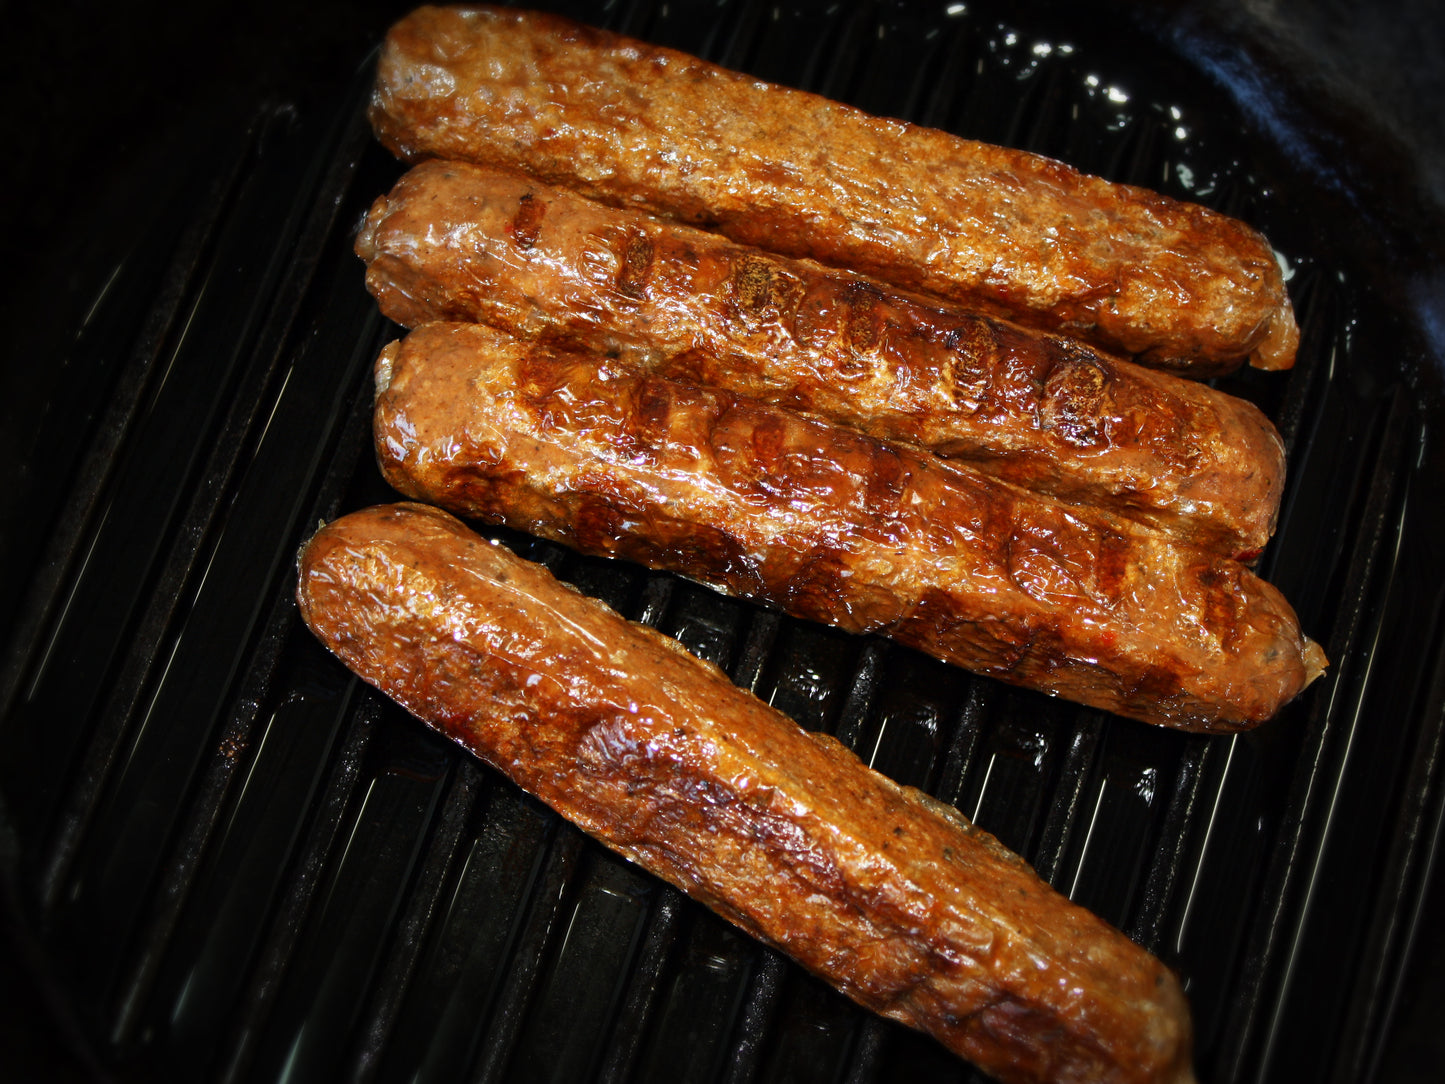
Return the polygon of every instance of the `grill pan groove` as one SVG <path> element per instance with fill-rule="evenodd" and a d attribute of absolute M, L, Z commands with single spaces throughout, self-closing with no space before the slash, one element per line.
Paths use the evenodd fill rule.
<path fill-rule="evenodd" d="M 1352 661 L 1359 658 L 1358 642 L 1370 638 L 1368 588 L 1382 549 L 1396 470 L 1405 446 L 1399 398 L 1386 422 L 1373 426 L 1377 452 L 1370 486 L 1364 486 L 1366 508 L 1359 517 L 1361 538 L 1352 547 L 1354 558 L 1345 575 L 1343 612 L 1347 619 L 1334 629 L 1326 644 L 1330 657 L 1339 661 L 1317 701 L 1299 751 L 1299 761 L 1263 895 L 1275 905 L 1261 907 L 1254 927 L 1244 981 L 1245 995 L 1234 1002 L 1232 1023 L 1222 1046 L 1235 1055 L 1229 1070 L 1229 1079 L 1245 1076 L 1244 1058 L 1251 1053 L 1260 1059 L 1259 1073 L 1269 1068 L 1272 1046 L 1271 1001 L 1263 1000 L 1276 978 L 1269 973 L 1288 966 L 1298 946 L 1281 963 L 1278 939 L 1287 937 L 1292 923 L 1283 920 L 1288 901 L 1310 861 L 1307 856 L 1306 823 L 1317 812 L 1321 790 L 1339 784 L 1359 714 L 1358 707 L 1351 713 L 1346 699 L 1363 695 L 1363 682 L 1349 681 Z M 1322 849 L 1327 840 L 1310 834 L 1315 846 Z M 1267 1029 L 1262 1037 L 1256 1037 L 1261 1026 Z M 1251 1047 L 1262 1042 L 1263 1053 Z M 1289 909 L 1299 915 L 1298 903 Z"/>

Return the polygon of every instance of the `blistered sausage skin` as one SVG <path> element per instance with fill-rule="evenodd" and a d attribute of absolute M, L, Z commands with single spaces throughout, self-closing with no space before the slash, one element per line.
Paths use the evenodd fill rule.
<path fill-rule="evenodd" d="M 1162 964 L 1105 923 L 1050 889 L 1024 862 L 950 808 L 873 772 L 833 738 L 808 733 L 675 643 L 557 582 L 546 570 L 476 536 L 444 512 L 415 504 L 356 511 L 317 532 L 299 555 L 298 601 L 307 626 L 353 671 L 603 842 L 791 957 L 869 1009 L 926 1032 L 1005 1082 L 1083 1082 L 1125 1084 L 1191 1081 L 1189 1011 L 1178 983 Z"/>
<path fill-rule="evenodd" d="M 1064 332 L 1153 364 L 1202 376 L 1228 371 L 1246 357 L 1265 369 L 1291 366 L 1299 338 L 1281 270 L 1265 238 L 1239 221 L 1147 190 L 1106 182 L 1053 160 L 871 115 L 802 91 L 768 84 L 692 57 L 545 14 L 484 7 L 471 9 L 423 7 L 398 22 L 388 33 L 379 61 L 370 115 L 378 139 L 403 159 L 464 159 L 514 169 L 621 206 L 644 208 L 786 255 L 810 257 L 1035 327 Z"/>
<path fill-rule="evenodd" d="M 1099 510 L 1067 506 L 904 445 L 894 445 L 736 395 L 639 373 L 619 361 L 554 351 L 477 324 L 429 324 L 385 348 L 377 362 L 376 449 L 383 476 L 404 495 L 584 550 L 681 573 L 719 589 L 854 632 L 884 634 L 955 665 L 1145 721 L 1194 730 L 1231 731 L 1263 722 L 1319 673 L 1324 661 L 1279 593 L 1235 561 L 1182 545 Z"/>
<path fill-rule="evenodd" d="M 577 350 L 616 353 L 659 374 L 725 388 L 978 464 L 993 474 L 1074 503 L 1097 503 L 1196 545 L 1244 558 L 1256 556 L 1272 534 L 1282 490 L 1285 449 L 1272 425 L 1254 405 L 1194 382 L 1130 364 L 1066 339 L 921 300 L 856 275 L 782 257 L 642 213 L 615 209 L 513 173 L 435 159 L 418 165 L 371 207 L 355 248 L 367 263 L 366 283 L 386 316 L 409 327 L 433 320 L 480 320 L 518 336 Z"/>

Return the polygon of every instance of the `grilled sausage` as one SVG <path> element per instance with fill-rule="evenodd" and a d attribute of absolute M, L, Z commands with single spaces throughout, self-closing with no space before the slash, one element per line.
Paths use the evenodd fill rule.
<path fill-rule="evenodd" d="M 874 116 L 805 92 L 763 83 L 684 54 L 583 26 L 557 16 L 492 8 L 423 8 L 400 20 L 387 34 L 377 72 L 370 117 L 379 140 L 400 157 L 465 159 L 511 168 L 619 205 L 647 208 L 789 256 L 808 256 L 1020 322 L 1089 339 L 1107 349 L 1199 375 L 1228 371 L 1246 355 L 1264 369 L 1291 366 L 1299 337 L 1280 269 L 1268 242 L 1240 221 L 1141 189 L 1107 182 L 1050 159 Z"/>
<path fill-rule="evenodd" d="M 435 159 L 418 165 L 372 207 L 355 245 L 368 264 L 367 285 L 388 317 L 407 326 L 440 319 L 479 320 L 521 337 L 584 351 L 617 353 L 662 375 L 725 388 L 978 464 L 993 474 L 1074 503 L 1100 504 L 1192 543 L 1244 558 L 1256 556 L 1272 534 L 1282 489 L 1285 450 L 1272 425 L 1255 406 L 1196 382 L 1141 368 L 1068 340 L 914 299 L 855 275 L 776 256 L 642 213 L 614 209 L 511 173 Z"/>
<path fill-rule="evenodd" d="M 300 553 L 298 595 L 302 616 L 319 639 L 355 672 L 609 846 L 789 955 L 856 1002 L 925 1032 L 1006 1082 L 1189 1082 L 1189 1012 L 1178 983 L 1162 964 L 1101 920 L 1052 891 L 1024 862 L 952 809 L 871 771 L 836 739 L 806 732 L 669 639 L 556 582 L 545 569 L 486 542 L 440 511 L 416 504 L 358 511 L 322 529 Z"/>
<path fill-rule="evenodd" d="M 1135 718 L 1187 729 L 1229 731 L 1263 722 L 1319 672 L 1323 660 L 1278 592 L 1229 559 L 1184 546 L 1099 510 L 1069 507 L 904 445 L 894 445 L 736 395 L 637 373 L 622 364 L 524 343 L 480 324 L 430 324 L 387 346 L 378 360 L 374 436 L 382 474 L 404 495 L 599 553 L 678 572 L 734 594 L 855 632 L 880 632 L 953 664 Z"/>

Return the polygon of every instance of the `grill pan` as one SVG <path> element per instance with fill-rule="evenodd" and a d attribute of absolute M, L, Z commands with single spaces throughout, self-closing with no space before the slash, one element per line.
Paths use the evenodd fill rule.
<path fill-rule="evenodd" d="M 10 1036 L 19 1078 L 232 1081 L 970 1081 L 982 1078 L 927 1039 L 875 1018 L 595 843 L 350 677 L 301 627 L 292 600 L 294 551 L 321 519 L 392 498 L 369 455 L 370 362 L 397 330 L 377 315 L 350 247 L 361 214 L 403 171 L 371 141 L 363 113 L 375 43 L 402 7 L 322 6 L 267 45 L 264 16 L 234 46 L 241 60 L 270 57 L 216 98 L 204 126 L 155 87 L 109 108 L 171 103 L 97 191 L 99 230 L 44 249 L 30 282 L 11 291 L 13 398 L 1 407 L 15 483 L 4 495 L 0 780 L 9 957 L 6 983 L 28 1003 Z M 1264 230 L 1286 260 L 1304 341 L 1291 373 L 1242 372 L 1217 383 L 1262 405 L 1288 442 L 1291 469 L 1279 531 L 1260 563 L 1331 657 L 1330 673 L 1271 723 L 1243 736 L 1207 738 L 1147 727 L 963 674 L 894 645 L 784 618 L 674 578 L 506 533 L 491 533 L 629 616 L 661 628 L 807 727 L 832 731 L 878 770 L 948 800 L 1029 859 L 1043 876 L 1175 966 L 1193 1003 L 1201 1081 L 1362 1080 L 1406 1071 L 1408 1024 L 1435 1003 L 1412 954 L 1430 947 L 1427 905 L 1445 803 L 1445 584 L 1438 561 L 1445 498 L 1436 208 L 1425 185 L 1434 143 L 1402 144 L 1290 63 L 1289 51 L 1233 8 L 1094 9 L 957 4 L 629 0 L 544 6 L 871 110 L 1030 150 L 1235 214 Z M 216 33 L 196 21 L 135 45 L 142 57 Z M 41 220 L 72 192 L 34 193 Z"/>

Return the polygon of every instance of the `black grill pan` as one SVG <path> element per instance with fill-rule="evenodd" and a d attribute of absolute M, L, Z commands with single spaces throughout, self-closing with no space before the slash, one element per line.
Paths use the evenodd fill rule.
<path fill-rule="evenodd" d="M 214 23 L 148 8 L 127 39 L 139 65 L 99 69 L 134 79 L 89 122 L 146 118 L 102 177 L 45 184 L 48 163 L 86 160 L 82 72 L 55 109 L 75 126 L 21 139 L 31 218 L 13 228 L 36 252 L 37 272 L 9 292 L 14 396 L 1 406 L 14 485 L 3 496 L 6 642 L 0 672 L 0 791 L 9 947 L 5 983 L 29 1008 L 11 1022 L 12 1075 L 56 1080 L 869 1082 L 980 1079 L 931 1041 L 875 1018 L 577 831 L 351 677 L 302 628 L 292 601 L 294 551 L 320 520 L 392 497 L 369 452 L 370 362 L 397 330 L 377 315 L 350 247 L 361 214 L 402 172 L 372 141 L 363 112 L 376 41 L 403 7 L 323 5 L 305 16 L 238 12 Z M 832 731 L 877 769 L 953 804 L 1028 858 L 1045 878 L 1161 956 L 1182 975 L 1195 1013 L 1203 1081 L 1404 1079 L 1431 1006 L 1429 892 L 1445 804 L 1445 582 L 1438 565 L 1445 506 L 1437 155 L 1431 132 L 1374 123 L 1359 99 L 1295 56 L 1316 23 L 1258 22 L 1243 7 L 1109 6 L 636 0 L 544 6 L 868 109 L 1060 157 L 1084 169 L 1217 207 L 1261 227 L 1282 253 L 1304 335 L 1297 367 L 1285 375 L 1246 371 L 1218 382 L 1272 415 L 1289 445 L 1290 474 L 1280 529 L 1260 563 L 1331 657 L 1330 673 L 1268 725 L 1238 737 L 1206 738 L 1151 728 L 969 676 L 896 646 L 781 617 L 677 579 L 504 532 L 491 533 L 627 615 L 659 627 L 809 728 Z M 187 108 L 156 59 L 171 48 L 194 49 L 180 69 L 198 90 Z M 1442 22 L 1408 8 L 1430 41 Z M 207 74 L 204 49 L 233 42 Z M 31 15 L 37 36 L 64 18 Z"/>

